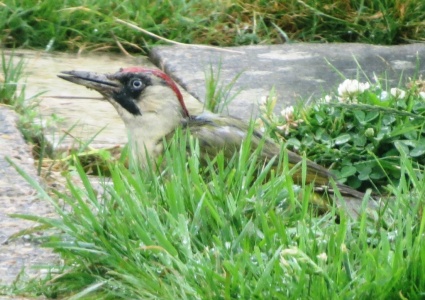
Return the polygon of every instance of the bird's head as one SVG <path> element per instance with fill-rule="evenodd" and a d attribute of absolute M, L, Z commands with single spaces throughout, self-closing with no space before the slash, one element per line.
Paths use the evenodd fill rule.
<path fill-rule="evenodd" d="M 140 116 L 146 113 L 152 113 L 165 114 L 168 112 L 174 112 L 179 114 L 184 118 L 190 116 L 186 107 L 181 93 L 177 86 L 171 78 L 163 72 L 159 70 L 139 67 L 130 67 L 128 68 L 121 68 L 118 72 L 111 74 L 101 74 L 92 72 L 80 71 L 63 71 L 58 77 L 97 91 L 105 97 L 117 110 L 123 119 Z"/>
<path fill-rule="evenodd" d="M 137 67 L 122 68 L 114 74 L 100 74 L 92 72 L 78 71 L 67 71 L 57 76 L 63 79 L 97 91 L 114 106 L 127 128 L 133 152 L 137 155 L 142 166 L 146 165 L 147 160 L 146 153 L 153 157 L 157 156 L 163 149 L 162 144 L 163 138 L 175 131 L 177 127 L 181 126 L 189 116 L 182 95 L 177 86 L 171 78 L 160 70 Z"/>

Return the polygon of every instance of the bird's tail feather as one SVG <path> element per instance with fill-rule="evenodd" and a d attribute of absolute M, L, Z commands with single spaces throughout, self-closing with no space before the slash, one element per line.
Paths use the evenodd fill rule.
<path fill-rule="evenodd" d="M 331 187 L 327 186 L 321 187 L 315 187 L 315 192 L 320 194 L 335 204 L 339 208 L 347 212 L 350 217 L 354 219 L 358 219 L 361 215 L 364 209 L 369 219 L 376 220 L 379 208 L 379 204 L 370 194 L 370 192 L 366 193 L 359 192 L 348 186 L 340 183 L 336 183 Z"/>

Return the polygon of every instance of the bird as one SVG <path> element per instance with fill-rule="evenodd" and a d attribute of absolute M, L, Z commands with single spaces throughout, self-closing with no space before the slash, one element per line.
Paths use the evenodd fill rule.
<path fill-rule="evenodd" d="M 180 128 L 198 140 L 201 152 L 212 157 L 222 151 L 228 159 L 239 149 L 249 132 L 251 133 L 251 146 L 253 150 L 264 142 L 260 156 L 265 161 L 269 161 L 281 154 L 281 146 L 269 138 L 264 138 L 260 131 L 250 129 L 248 122 L 235 117 L 217 114 L 206 110 L 199 114 L 195 115 L 190 114 L 187 108 L 181 92 L 175 82 L 162 70 L 135 66 L 135 67 L 120 68 L 118 72 L 104 74 L 86 71 L 62 71 L 57 77 L 75 84 L 81 85 L 98 92 L 115 108 L 125 125 L 128 132 L 130 147 L 142 168 L 147 167 L 151 161 L 162 154 L 164 150 L 164 139 L 168 139 Z M 313 184 L 315 192 L 329 194 L 337 206 L 346 208 L 349 216 L 356 218 L 360 215 L 362 204 L 365 194 L 337 181 L 329 170 L 312 161 L 306 160 L 307 169 L 306 184 Z M 285 148 L 288 158 L 288 162 L 292 166 L 302 162 L 302 156 Z M 376 211 L 378 207 L 374 199 L 369 199 L 367 209 Z M 300 170 L 293 175 L 294 182 L 301 183 L 302 177 Z M 335 195 L 334 186 L 336 186 L 343 199 L 343 204 L 340 198 Z"/>

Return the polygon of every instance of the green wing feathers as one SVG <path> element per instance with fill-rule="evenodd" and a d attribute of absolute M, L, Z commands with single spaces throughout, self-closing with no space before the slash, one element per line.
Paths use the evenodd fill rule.
<path fill-rule="evenodd" d="M 235 152 L 239 150 L 250 129 L 246 123 L 239 119 L 208 113 L 187 119 L 183 125 L 183 130 L 189 130 L 190 134 L 198 140 L 201 152 L 213 157 L 222 151 L 226 157 L 231 158 Z M 334 200 L 337 206 L 343 206 L 352 217 L 357 217 L 361 209 L 362 201 L 365 194 L 355 190 L 343 184 L 335 183 L 344 203 L 340 201 L 333 191 L 332 184 L 335 180 L 334 176 L 325 168 L 307 159 L 307 167 L 306 184 L 314 184 L 316 195 L 313 197 L 319 197 L 317 203 L 328 203 L 328 208 Z M 261 155 L 264 160 L 267 161 L 280 154 L 280 146 L 271 140 L 264 138 L 260 132 L 251 130 L 251 144 L 253 149 L 257 148 L 262 143 L 264 143 Z M 288 161 L 292 167 L 302 161 L 302 157 L 295 153 L 286 149 L 288 157 Z M 301 183 L 302 179 L 301 168 L 293 176 L 294 182 Z M 375 209 L 378 206 L 373 203 L 370 206 Z"/>

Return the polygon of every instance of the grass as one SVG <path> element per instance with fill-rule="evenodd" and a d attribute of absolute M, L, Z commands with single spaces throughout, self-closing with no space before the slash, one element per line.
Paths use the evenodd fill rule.
<path fill-rule="evenodd" d="M 47 144 L 44 138 L 43 127 L 38 107 L 38 103 L 37 98 L 44 92 L 41 92 L 29 98 L 25 96 L 25 84 L 21 84 L 24 79 L 24 69 L 25 67 L 23 58 L 17 58 L 12 51 L 9 55 L 2 51 L 1 54 L 0 92 L 0 105 L 4 105 L 15 111 L 18 115 L 18 127 L 27 142 L 31 143 L 33 154 L 38 161 L 38 165 L 41 166 L 44 158 L 48 155 L 52 155 L 52 151 Z M 45 120 L 45 124 L 56 122 L 55 117 Z M 38 174 L 42 173 L 39 166 Z"/>
<path fill-rule="evenodd" d="M 204 103 L 204 108 L 215 113 L 221 114 L 227 109 L 229 104 L 233 101 L 240 91 L 237 91 L 231 95 L 232 89 L 242 73 L 238 73 L 237 75 L 233 77 L 229 83 L 225 83 L 220 80 L 221 74 L 221 62 L 215 71 L 211 64 L 209 68 L 205 73 L 205 83 L 206 91 Z"/>
<path fill-rule="evenodd" d="M 384 299 L 403 297 L 415 299 L 422 297 L 425 290 L 425 259 L 422 235 L 425 228 L 425 218 L 422 213 L 425 187 L 423 179 L 418 178 L 409 159 L 403 158 L 400 162 L 403 171 L 414 183 L 414 190 L 405 181 L 393 189 L 398 201 L 389 202 L 388 213 L 389 227 L 384 229 L 379 223 L 369 223 L 364 215 L 356 222 L 341 214 L 339 223 L 335 222 L 336 210 L 317 216 L 308 209 L 310 186 L 294 190 L 290 177 L 272 174 L 267 181 L 264 176 L 271 170 L 269 165 L 259 169 L 254 156 L 250 154 L 248 141 L 227 166 L 220 155 L 203 169 L 196 155 L 185 156 L 185 139 L 178 139 L 165 154 L 167 169 L 159 173 L 151 169 L 143 172 L 137 169 L 129 170 L 121 164 L 111 164 L 111 179 L 105 178 L 102 193 L 91 184 L 81 165 L 76 162 L 78 174 L 85 188 L 76 187 L 69 179 L 67 193 L 49 194 L 34 182 L 41 196 L 54 205 L 58 214 L 58 218 L 40 218 L 36 216 L 17 216 L 42 223 L 54 231 L 44 245 L 61 254 L 63 261 L 46 279 L 15 287 L 15 292 L 41 294 L 52 297 L 72 296 L 72 299 L 145 299 L 149 298 L 172 299 L 212 299 L 257 298 L 261 299 L 340 298 L 375 298 Z M 198 150 L 196 143 L 188 141 L 195 154 Z M 287 169 L 287 163 L 283 155 L 282 164 Z"/>
<path fill-rule="evenodd" d="M 1 60 L 0 95 L 0 103 L 7 105 L 14 109 L 15 111 L 20 112 L 25 111 L 25 106 L 23 94 L 24 94 L 24 88 L 21 90 L 18 89 L 18 82 L 22 79 L 24 67 L 24 62 L 22 59 L 15 63 L 14 64 L 13 57 L 13 53 L 7 60 L 7 56 L 2 52 L 1 55 Z"/>
<path fill-rule="evenodd" d="M 42 48 L 48 51 L 54 50 L 85 51 L 119 51 L 121 46 L 130 52 L 148 52 L 150 47 L 159 43 L 157 39 L 139 33 L 118 22 L 115 18 L 134 23 L 148 31 L 174 41 L 195 44 L 206 44 L 222 46 L 233 46 L 255 44 L 275 44 L 292 41 L 317 42 L 357 42 L 390 45 L 424 41 L 425 33 L 423 22 L 425 15 L 425 3 L 420 0 L 398 1 L 372 0 L 352 1 L 340 0 L 336 1 L 300 0 L 272 1 L 257 0 L 241 1 L 234 0 L 224 1 L 197 0 L 188 2 L 183 0 L 154 2 L 145 0 L 136 2 L 132 1 L 119 1 L 107 2 L 96 0 L 59 2 L 50 0 L 36 2 L 31 0 L 19 1 L 7 0 L 0 3 L 0 45 L 10 47 Z"/>

